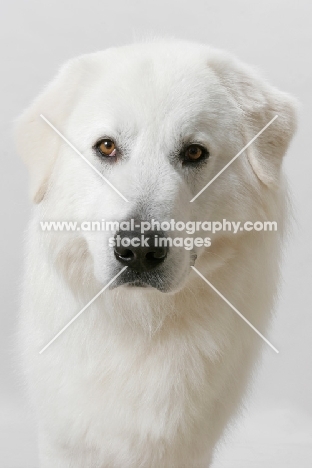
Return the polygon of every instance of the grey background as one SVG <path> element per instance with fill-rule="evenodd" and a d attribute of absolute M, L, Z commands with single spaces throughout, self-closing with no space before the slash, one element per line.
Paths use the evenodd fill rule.
<path fill-rule="evenodd" d="M 310 111 L 312 103 L 311 82 L 311 2 L 304 0 L 293 2 L 277 0 L 248 1 L 160 0 L 151 2 L 118 0 L 104 1 L 17 1 L 2 3 L 0 34 L 2 64 L 1 131 L 2 168 L 1 175 L 1 282 L 1 312 L 0 443 L 0 468 L 37 468 L 35 425 L 26 409 L 26 403 L 19 386 L 13 350 L 23 255 L 23 235 L 30 210 L 27 192 L 27 174 L 15 151 L 12 136 L 12 121 L 52 77 L 63 62 L 74 56 L 129 42 L 152 35 L 163 35 L 200 41 L 232 52 L 244 61 L 261 69 L 270 82 L 296 96 L 301 101 L 301 113 L 298 132 L 285 161 L 285 169 L 291 184 L 296 220 L 283 265 L 283 285 L 276 317 L 268 337 L 280 351 L 279 356 L 265 346 L 263 362 L 255 384 L 255 390 L 242 417 L 221 447 L 214 468 L 291 467 L 312 467 L 312 411 L 311 388 L 312 384 L 311 295 L 311 198 L 311 124 Z"/>

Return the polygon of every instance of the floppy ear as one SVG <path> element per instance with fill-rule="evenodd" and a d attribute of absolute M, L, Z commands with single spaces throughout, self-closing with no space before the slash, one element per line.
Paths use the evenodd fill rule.
<path fill-rule="evenodd" d="M 58 75 L 47 87 L 43 92 L 34 102 L 17 120 L 15 129 L 15 133 L 17 144 L 17 150 L 29 169 L 30 175 L 30 191 L 33 202 L 38 203 L 42 200 L 47 189 L 49 180 L 59 149 L 62 140 L 48 125 L 39 115 L 42 114 L 61 131 L 64 124 L 73 107 L 75 98 L 79 92 L 79 85 L 82 80 L 82 75 L 84 71 L 81 65 L 84 59 L 81 57 L 72 60 L 62 67 Z"/>
<path fill-rule="evenodd" d="M 246 150 L 248 159 L 255 174 L 265 185 L 273 187 L 278 186 L 282 160 L 283 156 L 286 152 L 292 137 L 295 132 L 297 119 L 296 115 L 298 104 L 296 100 L 287 94 L 278 90 L 259 77 L 255 71 L 231 57 L 226 56 L 214 57 L 211 65 L 229 94 L 234 98 L 235 102 L 241 113 L 242 132 L 245 145 L 263 129 L 276 115 L 278 116 Z"/>

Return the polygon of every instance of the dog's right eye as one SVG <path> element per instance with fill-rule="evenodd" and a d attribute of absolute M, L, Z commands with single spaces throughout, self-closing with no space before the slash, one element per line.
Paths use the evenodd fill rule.
<path fill-rule="evenodd" d="M 95 146 L 95 147 L 100 156 L 104 157 L 108 157 L 108 158 L 116 156 L 116 146 L 112 139 L 101 139 Z"/>

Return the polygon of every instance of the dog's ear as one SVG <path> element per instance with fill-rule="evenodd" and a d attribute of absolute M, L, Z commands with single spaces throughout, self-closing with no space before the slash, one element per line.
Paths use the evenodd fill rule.
<path fill-rule="evenodd" d="M 235 59 L 226 55 L 215 55 L 211 61 L 211 67 L 215 71 L 226 91 L 234 100 L 241 117 L 241 130 L 245 145 L 263 129 L 274 117 L 278 116 L 246 150 L 247 156 L 254 173 L 265 185 L 273 187 L 278 185 L 283 154 L 285 154 L 296 128 L 298 103 L 295 99 L 271 86 L 252 69 L 239 62 Z"/>
<path fill-rule="evenodd" d="M 15 128 L 15 135 L 17 143 L 17 150 L 29 169 L 30 175 L 30 191 L 33 202 L 38 203 L 42 200 L 47 189 L 49 180 L 62 140 L 49 125 L 39 116 L 42 114 L 61 131 L 65 122 L 73 107 L 75 99 L 77 95 L 84 71 L 84 57 L 80 57 L 72 60 L 63 66 L 57 76 L 37 98 L 33 103 L 17 120 Z"/>

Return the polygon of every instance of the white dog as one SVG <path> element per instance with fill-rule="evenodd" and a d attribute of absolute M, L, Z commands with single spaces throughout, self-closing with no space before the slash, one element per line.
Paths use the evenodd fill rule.
<path fill-rule="evenodd" d="M 35 205 L 28 233 L 26 266 L 20 325 L 21 352 L 29 391 L 38 415 L 40 460 L 42 468 L 201 468 L 210 466 L 215 445 L 229 420 L 237 412 L 262 340 L 200 276 L 199 272 L 264 335 L 271 315 L 277 283 L 279 254 L 285 216 L 285 185 L 281 171 L 282 158 L 294 133 L 296 121 L 294 100 L 259 79 L 255 72 L 227 54 L 204 46 L 171 40 L 151 42 L 112 49 L 71 60 L 19 120 L 17 127 L 18 150 L 29 168 L 31 180 L 31 192 Z M 39 221 L 132 220 L 223 221 L 277 221 L 278 232 L 218 232 L 211 236 L 211 247 L 196 245 L 190 250 L 179 247 L 155 247 L 155 233 L 150 233 L 154 243 L 133 248 L 112 247 L 109 241 L 117 233 L 79 230 L 72 232 L 43 232 Z M 39 352 L 124 266 L 128 266 L 93 303 L 43 352 Z M 279 115 L 262 134 L 194 200 L 190 202 L 275 115 Z M 99 172 L 94 171 L 41 117 L 42 113 Z M 132 229 L 121 236 L 130 239 L 137 233 Z M 128 201 L 124 200 L 100 175 L 104 176 Z M 187 233 L 173 232 L 173 236 L 189 237 Z M 157 232 L 161 239 L 169 233 Z"/>

